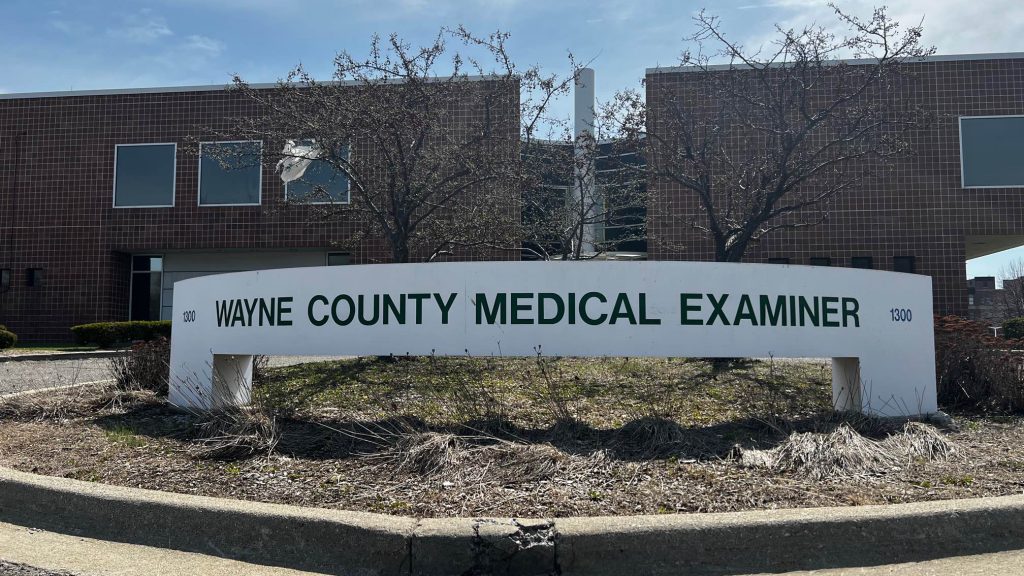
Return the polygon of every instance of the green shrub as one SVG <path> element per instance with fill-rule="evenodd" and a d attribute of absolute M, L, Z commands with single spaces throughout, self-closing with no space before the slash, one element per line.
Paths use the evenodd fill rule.
<path fill-rule="evenodd" d="M 1 350 L 13 347 L 17 341 L 17 336 L 13 333 L 7 330 L 2 326 L 0 326 L 0 350 Z"/>
<path fill-rule="evenodd" d="M 105 322 L 79 325 L 71 328 L 77 342 L 83 345 L 96 345 L 102 348 L 109 348 L 116 344 L 125 344 L 137 341 L 150 341 L 159 337 L 170 338 L 171 332 L 171 321 L 128 321 L 126 322 Z"/>
<path fill-rule="evenodd" d="M 1024 317 L 1018 317 L 1006 321 L 1002 323 L 1003 331 L 1003 336 L 1008 339 L 1024 339 Z"/>

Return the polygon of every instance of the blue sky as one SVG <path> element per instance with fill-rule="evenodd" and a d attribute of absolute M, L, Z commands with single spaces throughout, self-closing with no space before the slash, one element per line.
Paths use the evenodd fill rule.
<path fill-rule="evenodd" d="M 646 67 L 675 64 L 684 46 L 682 39 L 693 30 L 691 18 L 703 6 L 721 17 L 728 34 L 751 47 L 769 40 L 774 22 L 795 27 L 809 22 L 830 23 L 830 8 L 818 0 L 745 0 L 693 2 L 682 0 L 143 0 L 130 2 L 66 0 L 0 0 L 0 92 L 24 92 L 227 83 L 234 72 L 252 82 L 273 82 L 299 62 L 318 77 L 330 77 L 332 57 L 343 48 L 357 55 L 365 52 L 370 35 L 396 33 L 415 44 L 429 42 L 441 27 L 462 24 L 481 35 L 499 29 L 511 32 L 510 49 L 522 65 L 538 64 L 554 72 L 566 72 L 568 51 L 597 69 L 597 98 L 604 99 L 618 88 L 637 87 Z M 944 54 L 1024 51 L 1024 2 L 1013 0 L 910 0 L 890 3 L 890 13 L 904 23 L 925 22 L 925 40 Z M 1024 248 L 968 263 L 968 275 L 995 275 L 1009 259 L 1024 258 Z M 866 16 L 874 4 L 858 0 L 841 2 L 845 10 Z"/>

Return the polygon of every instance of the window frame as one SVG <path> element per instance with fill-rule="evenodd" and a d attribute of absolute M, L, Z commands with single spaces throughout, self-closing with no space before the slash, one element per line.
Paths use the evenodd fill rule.
<path fill-rule="evenodd" d="M 965 180 L 965 166 L 963 156 L 964 152 L 963 141 L 963 120 L 968 119 L 1016 118 L 1024 118 L 1024 114 L 1006 114 L 1004 115 L 998 115 L 958 116 L 958 135 L 961 185 L 961 189 L 995 189 L 1024 188 L 1024 183 L 1016 185 L 995 185 L 973 186 L 967 186 Z"/>
<path fill-rule="evenodd" d="M 352 189 L 351 177 L 345 173 L 346 187 L 345 191 L 346 197 L 346 201 L 309 201 L 294 199 L 290 199 L 288 193 L 288 188 L 291 182 L 284 182 L 283 199 L 286 203 L 297 205 L 347 205 L 351 204 L 351 187 Z M 347 145 L 349 159 L 352 153 L 350 145 Z M 315 158 L 311 163 L 318 161 Z M 309 138 L 304 141 L 309 141 Z"/>
<path fill-rule="evenodd" d="M 136 143 L 114 144 L 114 164 L 112 182 L 112 207 L 116 209 L 160 208 L 171 208 L 175 207 L 176 198 L 177 170 L 177 142 L 152 142 L 148 143 Z M 116 205 L 117 195 L 117 173 L 118 151 L 119 147 L 154 146 L 168 146 L 166 145 L 174 146 L 173 159 L 171 176 L 172 180 L 172 184 L 171 203 L 159 205 L 142 205 L 120 206 Z"/>
<path fill-rule="evenodd" d="M 231 140 L 229 141 L 201 141 L 199 144 L 198 167 L 197 196 L 197 207 L 222 207 L 245 206 L 262 206 L 263 172 L 263 152 L 264 144 L 263 140 Z M 255 203 L 224 203 L 214 204 L 202 202 L 202 182 L 203 146 L 209 144 L 246 144 L 248 143 L 259 143 L 258 186 L 258 201 Z"/>

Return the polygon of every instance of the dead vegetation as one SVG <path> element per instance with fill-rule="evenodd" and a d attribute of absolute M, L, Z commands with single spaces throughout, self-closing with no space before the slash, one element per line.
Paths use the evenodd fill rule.
<path fill-rule="evenodd" d="M 1024 460 L 1004 450 L 1024 440 L 1024 427 L 1017 421 L 970 420 L 963 430 L 940 430 L 927 423 L 887 421 L 832 413 L 828 406 L 830 373 L 818 363 L 737 362 L 725 367 L 702 361 L 668 360 L 462 359 L 417 358 L 349 361 L 268 370 L 249 407 L 200 413 L 172 409 L 149 392 L 99 386 L 61 394 L 31 395 L 0 402 L 0 465 L 61 476 L 190 493 L 421 516 L 500 515 L 529 517 L 649 513 L 877 503 L 1009 493 L 1024 487 Z"/>
<path fill-rule="evenodd" d="M 830 432 L 794 432 L 778 445 L 768 450 L 746 449 L 739 448 L 732 453 L 741 465 L 766 468 L 784 472 L 795 472 L 815 480 L 873 473 L 880 474 L 896 466 L 917 460 L 922 461 L 945 460 L 955 451 L 951 443 L 933 427 L 919 422 L 908 422 L 897 432 L 887 435 L 880 441 L 862 435 L 847 423 L 843 422 Z"/>

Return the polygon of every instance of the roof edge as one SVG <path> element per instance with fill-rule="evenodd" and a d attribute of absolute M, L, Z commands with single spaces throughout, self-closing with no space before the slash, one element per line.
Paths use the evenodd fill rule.
<path fill-rule="evenodd" d="M 907 60 L 912 63 L 944 62 L 955 61 L 978 61 L 995 60 L 1024 59 L 1024 52 L 1010 52 L 1006 53 L 983 53 L 963 54 L 933 55 Z M 693 72 L 701 69 L 696 66 L 667 66 L 663 67 L 646 68 L 646 75 L 661 73 Z M 835 61 L 852 65 L 869 64 L 876 61 L 872 59 L 844 59 Z M 740 67 L 740 65 L 726 64 L 715 64 L 707 67 L 711 70 L 724 70 L 734 67 Z"/>
<path fill-rule="evenodd" d="M 125 88 L 81 90 L 33 92 L 0 93 L 0 100 L 81 96 L 120 95 L 147 94 L 166 94 L 188 92 L 213 92 L 222 91 L 231 88 L 233 84 L 200 85 L 155 87 Z M 496 75 L 469 75 L 464 78 L 473 81 L 483 81 L 500 77 Z M 279 83 L 251 83 L 250 87 L 258 89 L 271 89 L 277 87 Z M 359 81 L 350 80 L 346 81 L 326 81 L 319 84 L 334 85 L 358 85 Z M 397 84 L 401 81 L 392 81 Z M 439 79 L 448 77 L 437 77 Z"/>

